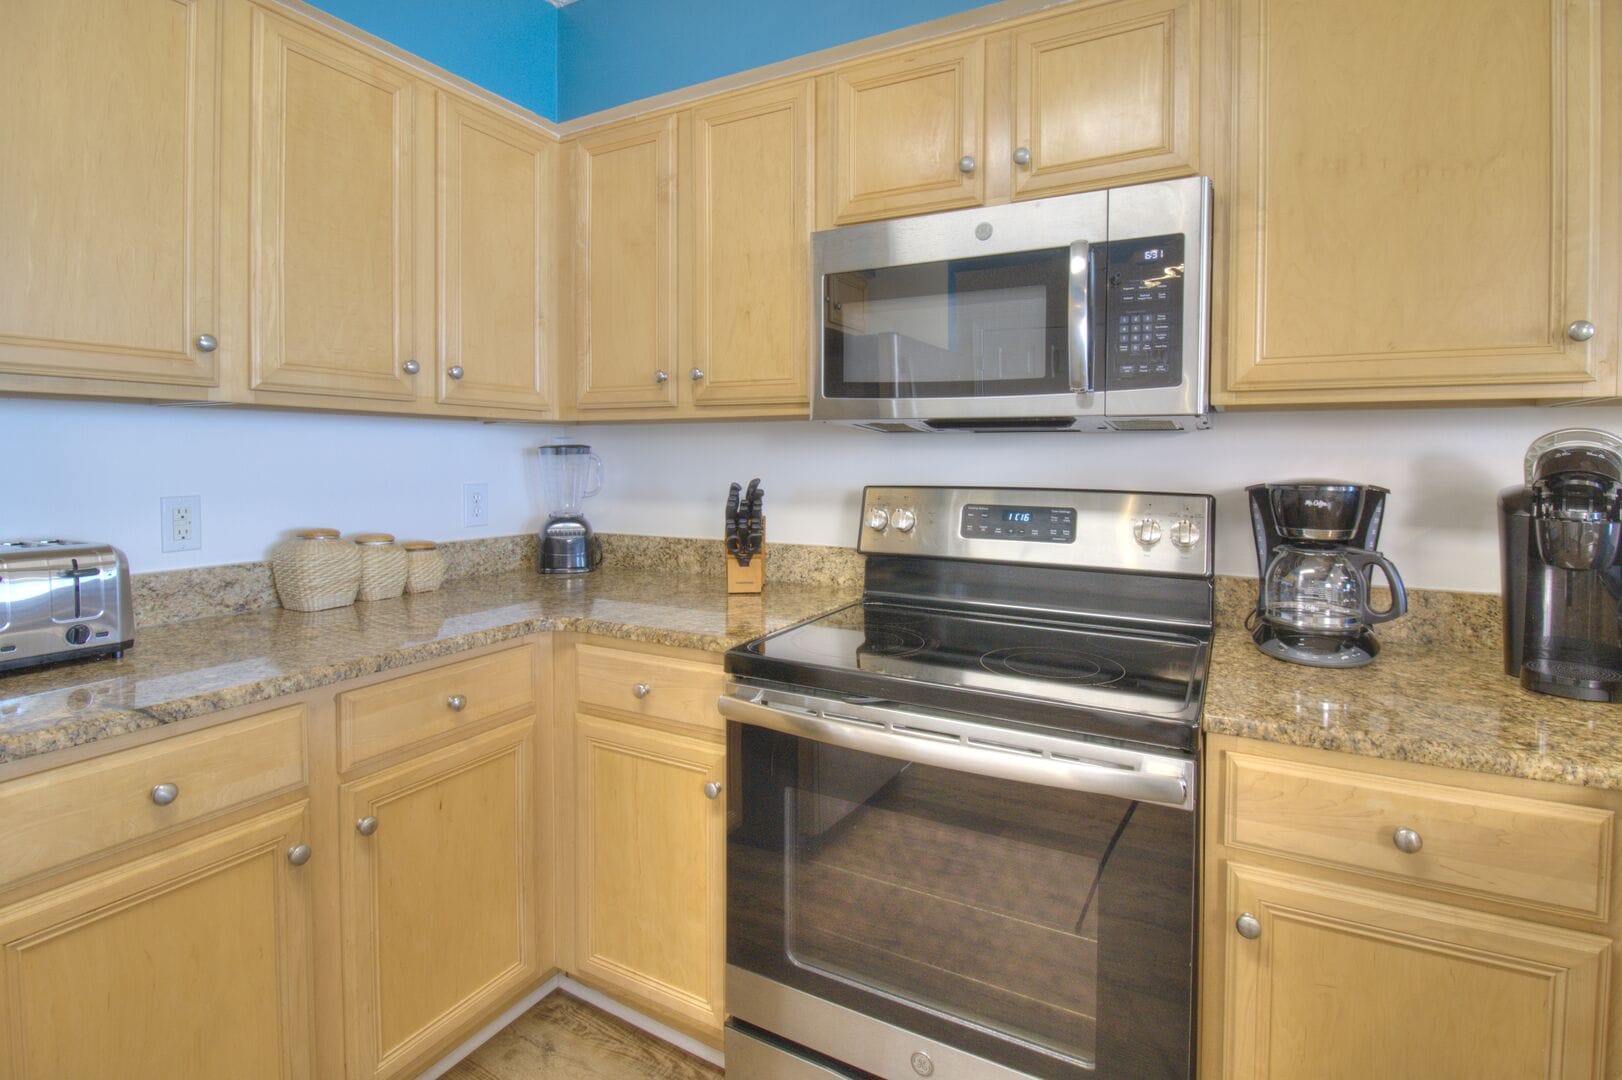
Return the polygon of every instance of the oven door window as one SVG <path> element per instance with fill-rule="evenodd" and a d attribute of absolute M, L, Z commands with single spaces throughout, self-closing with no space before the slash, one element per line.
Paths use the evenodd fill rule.
<path fill-rule="evenodd" d="M 1031 1075 L 1047 1077 L 1186 1077 L 1191 1056 L 1194 814 L 1165 807 L 984 777 L 866 754 L 737 724 L 732 734 L 743 765 L 741 817 L 729 836 L 729 963 Z M 728 1003 L 747 1020 L 747 1003 Z"/>
<path fill-rule="evenodd" d="M 1071 282 L 1071 251 L 1066 247 L 1005 255 L 943 261 L 871 270 L 827 274 L 824 278 L 824 395 L 831 398 L 955 398 L 1065 393 L 1070 391 L 1070 337 L 1068 329 Z"/>

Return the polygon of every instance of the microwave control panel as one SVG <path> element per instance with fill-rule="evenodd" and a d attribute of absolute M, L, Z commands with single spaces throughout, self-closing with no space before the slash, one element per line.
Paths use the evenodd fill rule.
<path fill-rule="evenodd" d="M 1184 237 L 1179 234 L 1109 242 L 1102 270 L 1105 283 L 1101 339 L 1103 346 L 1103 388 L 1109 391 L 1178 386 L 1184 381 L 1182 369 Z"/>

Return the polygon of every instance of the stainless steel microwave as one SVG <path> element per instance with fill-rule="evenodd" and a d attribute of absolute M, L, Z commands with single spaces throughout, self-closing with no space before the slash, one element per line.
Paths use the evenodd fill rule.
<path fill-rule="evenodd" d="M 887 431 L 1186 430 L 1209 427 L 1209 276 L 1211 196 L 1209 179 L 1197 177 L 832 229 L 813 235 L 812 310 L 822 312 L 812 330 L 812 419 Z"/>

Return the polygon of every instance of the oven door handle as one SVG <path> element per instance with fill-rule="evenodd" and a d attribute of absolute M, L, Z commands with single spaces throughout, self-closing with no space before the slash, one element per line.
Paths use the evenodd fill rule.
<path fill-rule="evenodd" d="M 1102 764 L 971 744 L 947 735 L 913 734 L 884 724 L 831 719 L 822 715 L 786 710 L 724 694 L 718 701 L 718 709 L 727 719 L 861 752 L 977 775 L 1193 810 L 1193 760 L 1110 747 L 1112 762 Z"/>
<path fill-rule="evenodd" d="M 1093 369 L 1090 344 L 1091 330 L 1090 304 L 1091 246 L 1087 240 L 1077 240 L 1070 245 L 1068 373 L 1072 392 L 1090 394 L 1094 392 Z"/>

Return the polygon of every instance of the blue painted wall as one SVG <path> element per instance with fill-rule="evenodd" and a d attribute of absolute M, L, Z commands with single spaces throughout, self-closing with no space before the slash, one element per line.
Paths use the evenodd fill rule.
<path fill-rule="evenodd" d="M 559 119 L 569 119 L 645 97 L 986 5 L 990 0 L 579 0 L 561 9 L 559 35 Z"/>
<path fill-rule="evenodd" d="M 313 0 L 316 6 L 368 32 L 515 103 L 553 120 L 558 117 L 558 55 L 559 11 L 544 0 L 465 0 L 456 4 L 445 0 Z"/>

